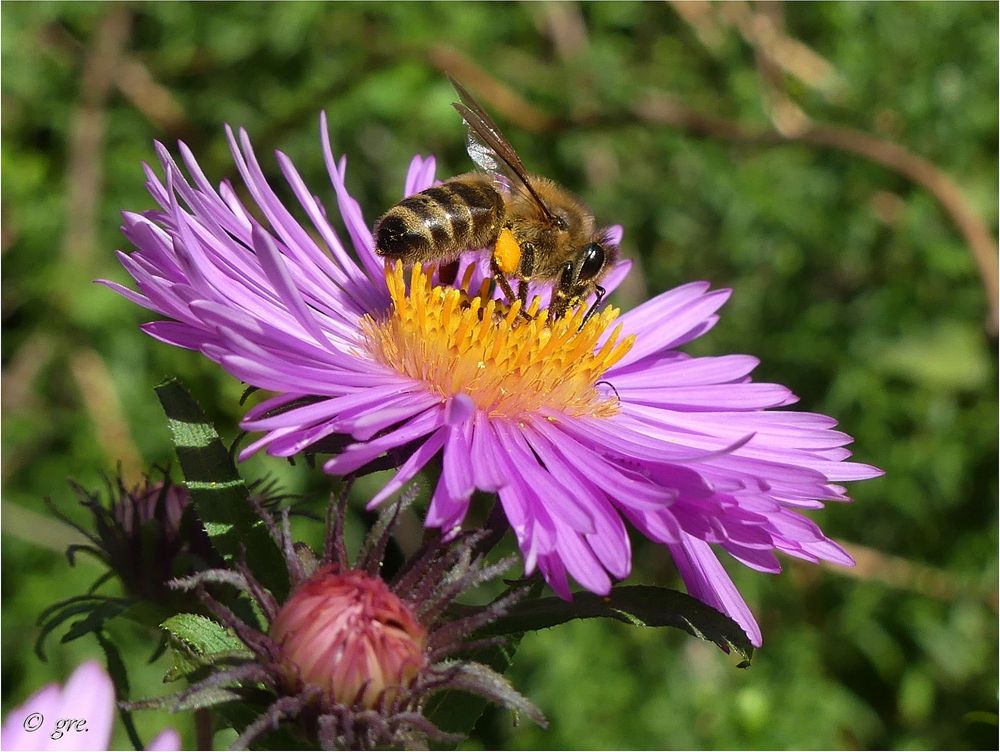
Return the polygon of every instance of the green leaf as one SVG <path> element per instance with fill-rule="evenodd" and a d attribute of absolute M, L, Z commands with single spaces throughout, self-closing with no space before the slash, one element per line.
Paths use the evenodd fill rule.
<path fill-rule="evenodd" d="M 459 690 L 447 690 L 433 696 L 427 703 L 425 714 L 433 723 L 446 732 L 463 734 L 469 736 L 489 703 L 485 698 Z M 502 676 L 509 669 L 520 643 L 522 634 L 514 632 L 501 644 L 464 652 L 459 658 L 487 666 Z M 530 588 L 527 598 L 536 599 L 543 585 L 539 579 Z M 463 612 L 469 616 L 468 607 L 457 604 L 451 605 L 457 619 Z"/>
<path fill-rule="evenodd" d="M 451 733 L 469 735 L 489 703 L 485 698 L 459 690 L 447 690 L 434 695 L 428 701 L 423 714 L 442 730 Z M 520 642 L 520 635 L 513 635 L 504 646 L 495 646 L 469 652 L 461 656 L 462 660 L 467 660 L 482 664 L 502 675 L 508 670 Z"/>
<path fill-rule="evenodd" d="M 168 641 L 168 645 L 171 651 L 171 666 L 164 675 L 163 683 L 168 683 L 185 678 L 193 682 L 204 674 L 203 669 L 212 669 L 223 663 L 232 663 L 246 660 L 253 656 L 245 650 L 235 650 L 206 654 L 199 653 L 184 642 L 171 637 Z"/>
<path fill-rule="evenodd" d="M 74 622 L 61 640 L 62 643 L 67 643 L 83 636 L 103 629 L 106 623 L 120 614 L 129 606 L 128 602 L 115 600 L 103 603 L 90 610 L 83 619 Z"/>
<path fill-rule="evenodd" d="M 205 655 L 233 651 L 244 651 L 249 654 L 242 642 L 231 630 L 206 617 L 197 614 L 183 613 L 171 617 L 162 623 L 162 627 L 200 654 Z"/>
<path fill-rule="evenodd" d="M 47 660 L 44 651 L 44 643 L 49 634 L 69 619 L 80 614 L 85 614 L 85 618 L 74 623 L 71 627 L 72 638 L 67 634 L 61 641 L 65 642 L 102 627 L 105 621 L 116 616 L 129 606 L 129 602 L 100 595 L 83 595 L 70 598 L 51 605 L 40 614 L 37 624 L 42 628 L 35 642 L 35 652 L 42 661 Z M 80 630 L 85 626 L 85 632 Z"/>
<path fill-rule="evenodd" d="M 44 609 L 39 615 L 35 624 L 41 625 L 56 617 L 56 612 L 69 606 L 78 606 L 88 603 L 93 606 L 106 601 L 110 598 L 104 595 L 88 593 L 84 595 L 77 595 L 51 604 Z"/>
<path fill-rule="evenodd" d="M 212 666 L 223 660 L 242 659 L 253 658 L 252 654 L 232 631 L 201 615 L 187 613 L 174 616 L 164 622 L 161 626 L 170 633 L 173 661 L 164 678 L 164 682 L 171 682 L 184 677 L 188 677 L 206 666 Z"/>
<path fill-rule="evenodd" d="M 170 653 L 170 666 L 165 673 L 163 679 L 163 683 L 171 683 L 181 679 L 193 677 L 199 670 L 206 667 L 200 656 L 184 643 L 172 637 L 168 637 L 168 646 Z"/>
<path fill-rule="evenodd" d="M 540 598 L 519 603 L 510 608 L 507 614 L 484 628 L 481 633 L 488 635 L 516 634 L 548 628 L 576 619 L 587 618 L 612 618 L 635 626 L 679 628 L 694 636 L 714 643 L 726 652 L 735 649 L 744 659 L 740 667 L 748 666 L 753 654 L 753 648 L 746 634 L 736 622 L 715 609 L 684 593 L 654 586 L 637 585 L 614 588 L 607 597 L 589 593 L 575 593 L 571 602 L 555 597 Z"/>
<path fill-rule="evenodd" d="M 279 600 L 286 595 L 289 587 L 286 565 L 278 548 L 249 504 L 249 493 L 219 435 L 187 390 L 175 379 L 169 379 L 155 388 L 167 418 L 171 435 L 186 481 L 186 485 L 204 526 L 216 549 L 227 559 L 237 556 L 241 544 L 245 547 L 248 565 Z"/>

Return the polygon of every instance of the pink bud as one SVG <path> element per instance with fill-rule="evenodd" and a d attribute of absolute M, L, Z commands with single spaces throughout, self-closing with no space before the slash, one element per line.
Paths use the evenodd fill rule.
<path fill-rule="evenodd" d="M 382 580 L 355 569 L 338 574 L 334 566 L 322 568 L 295 590 L 272 623 L 270 633 L 273 640 L 280 645 L 282 656 L 291 678 L 320 687 L 335 702 L 374 708 L 383 696 L 390 703 L 402 688 L 408 687 L 425 665 L 426 630 Z"/>

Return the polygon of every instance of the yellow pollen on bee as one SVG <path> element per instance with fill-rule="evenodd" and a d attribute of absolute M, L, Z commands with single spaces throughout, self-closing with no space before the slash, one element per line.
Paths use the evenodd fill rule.
<path fill-rule="evenodd" d="M 631 349 L 635 336 L 622 338 L 620 324 L 601 342 L 606 330 L 620 313 L 609 306 L 582 325 L 586 305 L 550 322 L 536 297 L 527 307 L 528 321 L 521 314 L 521 301 L 508 305 L 488 297 L 489 285 L 473 294 L 468 291 L 471 279 L 467 274 L 461 287 L 434 286 L 428 273 L 416 264 L 410 273 L 408 287 L 401 262 L 386 268 L 387 286 L 394 306 L 382 317 L 365 316 L 361 326 L 366 347 L 375 359 L 402 374 L 423 381 L 446 398 L 463 392 L 491 417 L 515 418 L 548 409 L 571 415 L 609 417 L 618 411 L 617 397 L 604 394 L 597 386 L 604 373 Z"/>
<path fill-rule="evenodd" d="M 498 268 L 505 274 L 509 275 L 517 273 L 520 267 L 522 251 L 513 234 L 509 229 L 504 228 L 500 233 L 495 244 L 493 256 Z"/>

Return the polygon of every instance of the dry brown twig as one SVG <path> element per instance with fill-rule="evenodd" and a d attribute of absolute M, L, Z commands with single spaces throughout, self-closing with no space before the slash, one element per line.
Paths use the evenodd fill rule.
<path fill-rule="evenodd" d="M 953 601 L 961 597 L 984 599 L 995 612 L 999 606 L 996 591 L 986 593 L 965 583 L 947 571 L 857 544 L 849 543 L 843 545 L 857 562 L 855 567 L 847 568 L 824 563 L 824 568 L 838 575 L 867 581 L 877 581 L 894 588 L 911 592 L 946 602 Z"/>
<path fill-rule="evenodd" d="M 653 91 L 633 107 L 635 115 L 644 121 L 680 128 L 698 136 L 717 138 L 758 145 L 778 145 L 788 143 L 803 143 L 852 153 L 900 174 L 925 189 L 937 200 L 969 246 L 978 269 L 989 306 L 988 330 L 995 336 L 1000 325 L 1000 278 L 996 243 L 982 219 L 973 211 L 955 182 L 934 164 L 897 144 L 874 136 L 861 130 L 841 126 L 813 123 L 798 132 L 788 134 L 770 129 L 753 130 L 733 121 L 708 115 L 692 110 L 678 100 L 663 93 Z"/>
<path fill-rule="evenodd" d="M 113 378 L 104 361 L 96 351 L 88 348 L 80 348 L 70 356 L 70 369 L 78 385 L 83 401 L 95 428 L 95 440 L 105 453 L 109 466 L 120 463 L 122 477 L 127 484 L 141 479 L 143 468 L 142 459 L 132 437 Z"/>
<path fill-rule="evenodd" d="M 787 34 L 784 28 L 782 4 L 778 2 L 757 2 L 752 5 L 744 0 L 716 4 L 723 20 L 733 25 L 744 40 L 777 68 L 815 90 L 827 95 L 833 94 L 843 85 L 843 81 L 833 65 L 817 52 L 799 40 Z M 675 2 L 675 9 L 679 7 Z"/>
<path fill-rule="evenodd" d="M 724 45 L 729 28 L 733 27 L 749 45 L 769 59 L 775 67 L 797 79 L 807 86 L 828 96 L 834 95 L 843 85 L 843 80 L 830 62 L 803 42 L 787 34 L 784 29 L 782 4 L 773 0 L 764 0 L 750 4 L 741 0 L 719 3 L 713 3 L 706 0 L 668 0 L 671 7 L 683 21 L 689 25 L 698 41 L 713 55 L 717 55 Z"/>
<path fill-rule="evenodd" d="M 183 133 L 189 129 L 189 122 L 181 104 L 169 89 L 157 81 L 148 67 L 140 58 L 123 48 L 118 55 L 119 64 L 113 70 L 114 84 L 126 99 L 156 127 L 168 133 L 175 134 Z M 84 55 L 86 51 L 83 44 L 59 24 L 50 24 L 43 29 L 39 39 L 42 49 L 51 57 L 66 65 L 74 65 L 76 59 Z"/>
<path fill-rule="evenodd" d="M 782 65 L 782 50 L 775 40 L 788 38 L 783 35 L 784 17 L 782 6 L 774 1 L 754 4 L 760 11 L 751 11 L 747 3 L 741 1 L 729 4 L 725 15 L 734 21 L 742 36 L 753 47 L 755 64 L 762 84 L 763 95 L 769 117 L 775 129 L 786 135 L 792 135 L 802 130 L 810 123 L 810 119 L 788 94 L 785 78 L 787 67 Z"/>
<path fill-rule="evenodd" d="M 782 4 L 770 1 L 751 4 L 741 0 L 719 4 L 672 2 L 673 9 L 695 30 L 698 39 L 711 51 L 720 45 L 721 26 L 716 19 L 732 25 L 753 50 L 774 130 L 750 130 L 736 123 L 692 111 L 663 93 L 652 93 L 648 102 L 639 103 L 635 111 L 648 120 L 684 128 L 699 135 L 765 145 L 798 142 L 852 153 L 894 171 L 927 190 L 940 204 L 968 245 L 977 267 L 989 305 L 987 329 L 995 337 L 1000 329 L 1000 280 L 997 245 L 985 223 L 972 209 L 955 182 L 936 165 L 899 145 L 857 129 L 816 122 L 789 97 L 784 86 L 784 74 L 791 75 L 829 97 L 844 86 L 844 82 L 832 64 L 805 44 L 787 34 L 784 28 Z"/>
<path fill-rule="evenodd" d="M 35 389 L 38 376 L 48 364 L 56 351 L 54 339 L 48 332 L 41 331 L 32 333 L 12 356 L 3 370 L 1 405 L 3 410 L 9 415 L 23 414 L 38 410 L 40 405 Z"/>
<path fill-rule="evenodd" d="M 705 48 L 714 53 L 720 49 L 725 40 L 725 32 L 717 19 L 715 9 L 708 0 L 668 0 L 674 11 L 691 27 L 699 41 Z"/>
<path fill-rule="evenodd" d="M 147 67 L 138 59 L 130 55 L 124 55 L 115 78 L 115 83 L 125 97 L 157 127 L 168 133 L 178 133 L 183 131 L 189 126 L 183 109 L 170 90 L 156 81 Z"/>
<path fill-rule="evenodd" d="M 440 45 L 430 49 L 429 58 L 434 66 L 456 78 L 490 104 L 491 110 L 499 114 L 503 120 L 512 123 L 519 128 L 535 133 L 549 131 L 556 125 L 556 120 L 540 109 L 534 106 L 512 88 L 501 82 L 465 55 L 449 46 Z"/>
<path fill-rule="evenodd" d="M 65 257 L 83 270 L 88 270 L 91 255 L 96 246 L 98 214 L 102 193 L 106 103 L 116 83 L 130 35 L 132 19 L 131 13 L 124 5 L 110 6 L 85 51 L 80 79 L 80 95 L 71 120 L 68 146 L 66 227 L 62 247 Z M 120 461 L 124 478 L 138 478 L 142 470 L 141 458 L 132 438 L 113 379 L 100 355 L 92 349 L 82 347 L 70 355 L 70 370 L 79 386 L 83 402 L 94 423 L 97 440 L 112 463 Z"/>
<path fill-rule="evenodd" d="M 585 52 L 590 45 L 585 20 L 578 4 L 574 2 L 550 2 L 531 7 L 538 9 L 541 29 L 551 39 L 557 55 L 564 62 L 571 61 Z"/>
<path fill-rule="evenodd" d="M 85 265 L 96 245 L 96 223 L 103 182 L 102 157 L 105 128 L 105 104 L 114 84 L 115 76 L 130 32 L 131 13 L 122 6 L 109 6 L 111 9 L 101 22 L 86 53 L 80 80 L 80 96 L 73 113 L 69 133 L 67 172 L 66 230 L 62 244 L 63 254 Z"/>

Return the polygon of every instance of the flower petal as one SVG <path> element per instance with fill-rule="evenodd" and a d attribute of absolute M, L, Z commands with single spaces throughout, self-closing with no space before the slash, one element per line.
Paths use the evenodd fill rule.
<path fill-rule="evenodd" d="M 762 644 L 762 635 L 759 627 L 748 607 L 708 544 L 689 535 L 683 535 L 678 543 L 668 545 L 680 573 L 691 595 L 714 607 L 729 616 L 743 628 L 753 645 L 759 648 Z"/>
<path fill-rule="evenodd" d="M 57 714 L 61 700 L 62 690 L 57 684 L 53 683 L 43 687 L 32 695 L 21 705 L 9 712 L 0 731 L 0 745 L 5 750 L 35 750 L 44 748 L 48 735 L 47 731 L 58 718 Z M 41 715 L 38 727 L 35 726 L 35 718 L 29 721 L 29 716 Z M 44 725 L 47 718 L 49 725 Z"/>
<path fill-rule="evenodd" d="M 116 713 L 115 694 L 112 681 L 103 668 L 95 661 L 87 661 L 79 666 L 70 677 L 63 690 L 59 707 L 52 717 L 60 719 L 70 718 L 87 720 L 87 732 L 66 734 L 58 743 L 58 749 L 76 750 L 107 749 L 110 743 L 113 721 Z"/>
<path fill-rule="evenodd" d="M 415 476 L 438 452 L 444 445 L 447 438 L 448 429 L 443 427 L 436 430 L 400 467 L 394 476 L 371 500 L 367 505 L 367 509 L 374 509 L 412 480 Z"/>
<path fill-rule="evenodd" d="M 153 739 L 145 748 L 150 752 L 172 752 L 181 750 L 181 742 L 180 735 L 174 730 L 169 728 L 164 730 Z"/>

